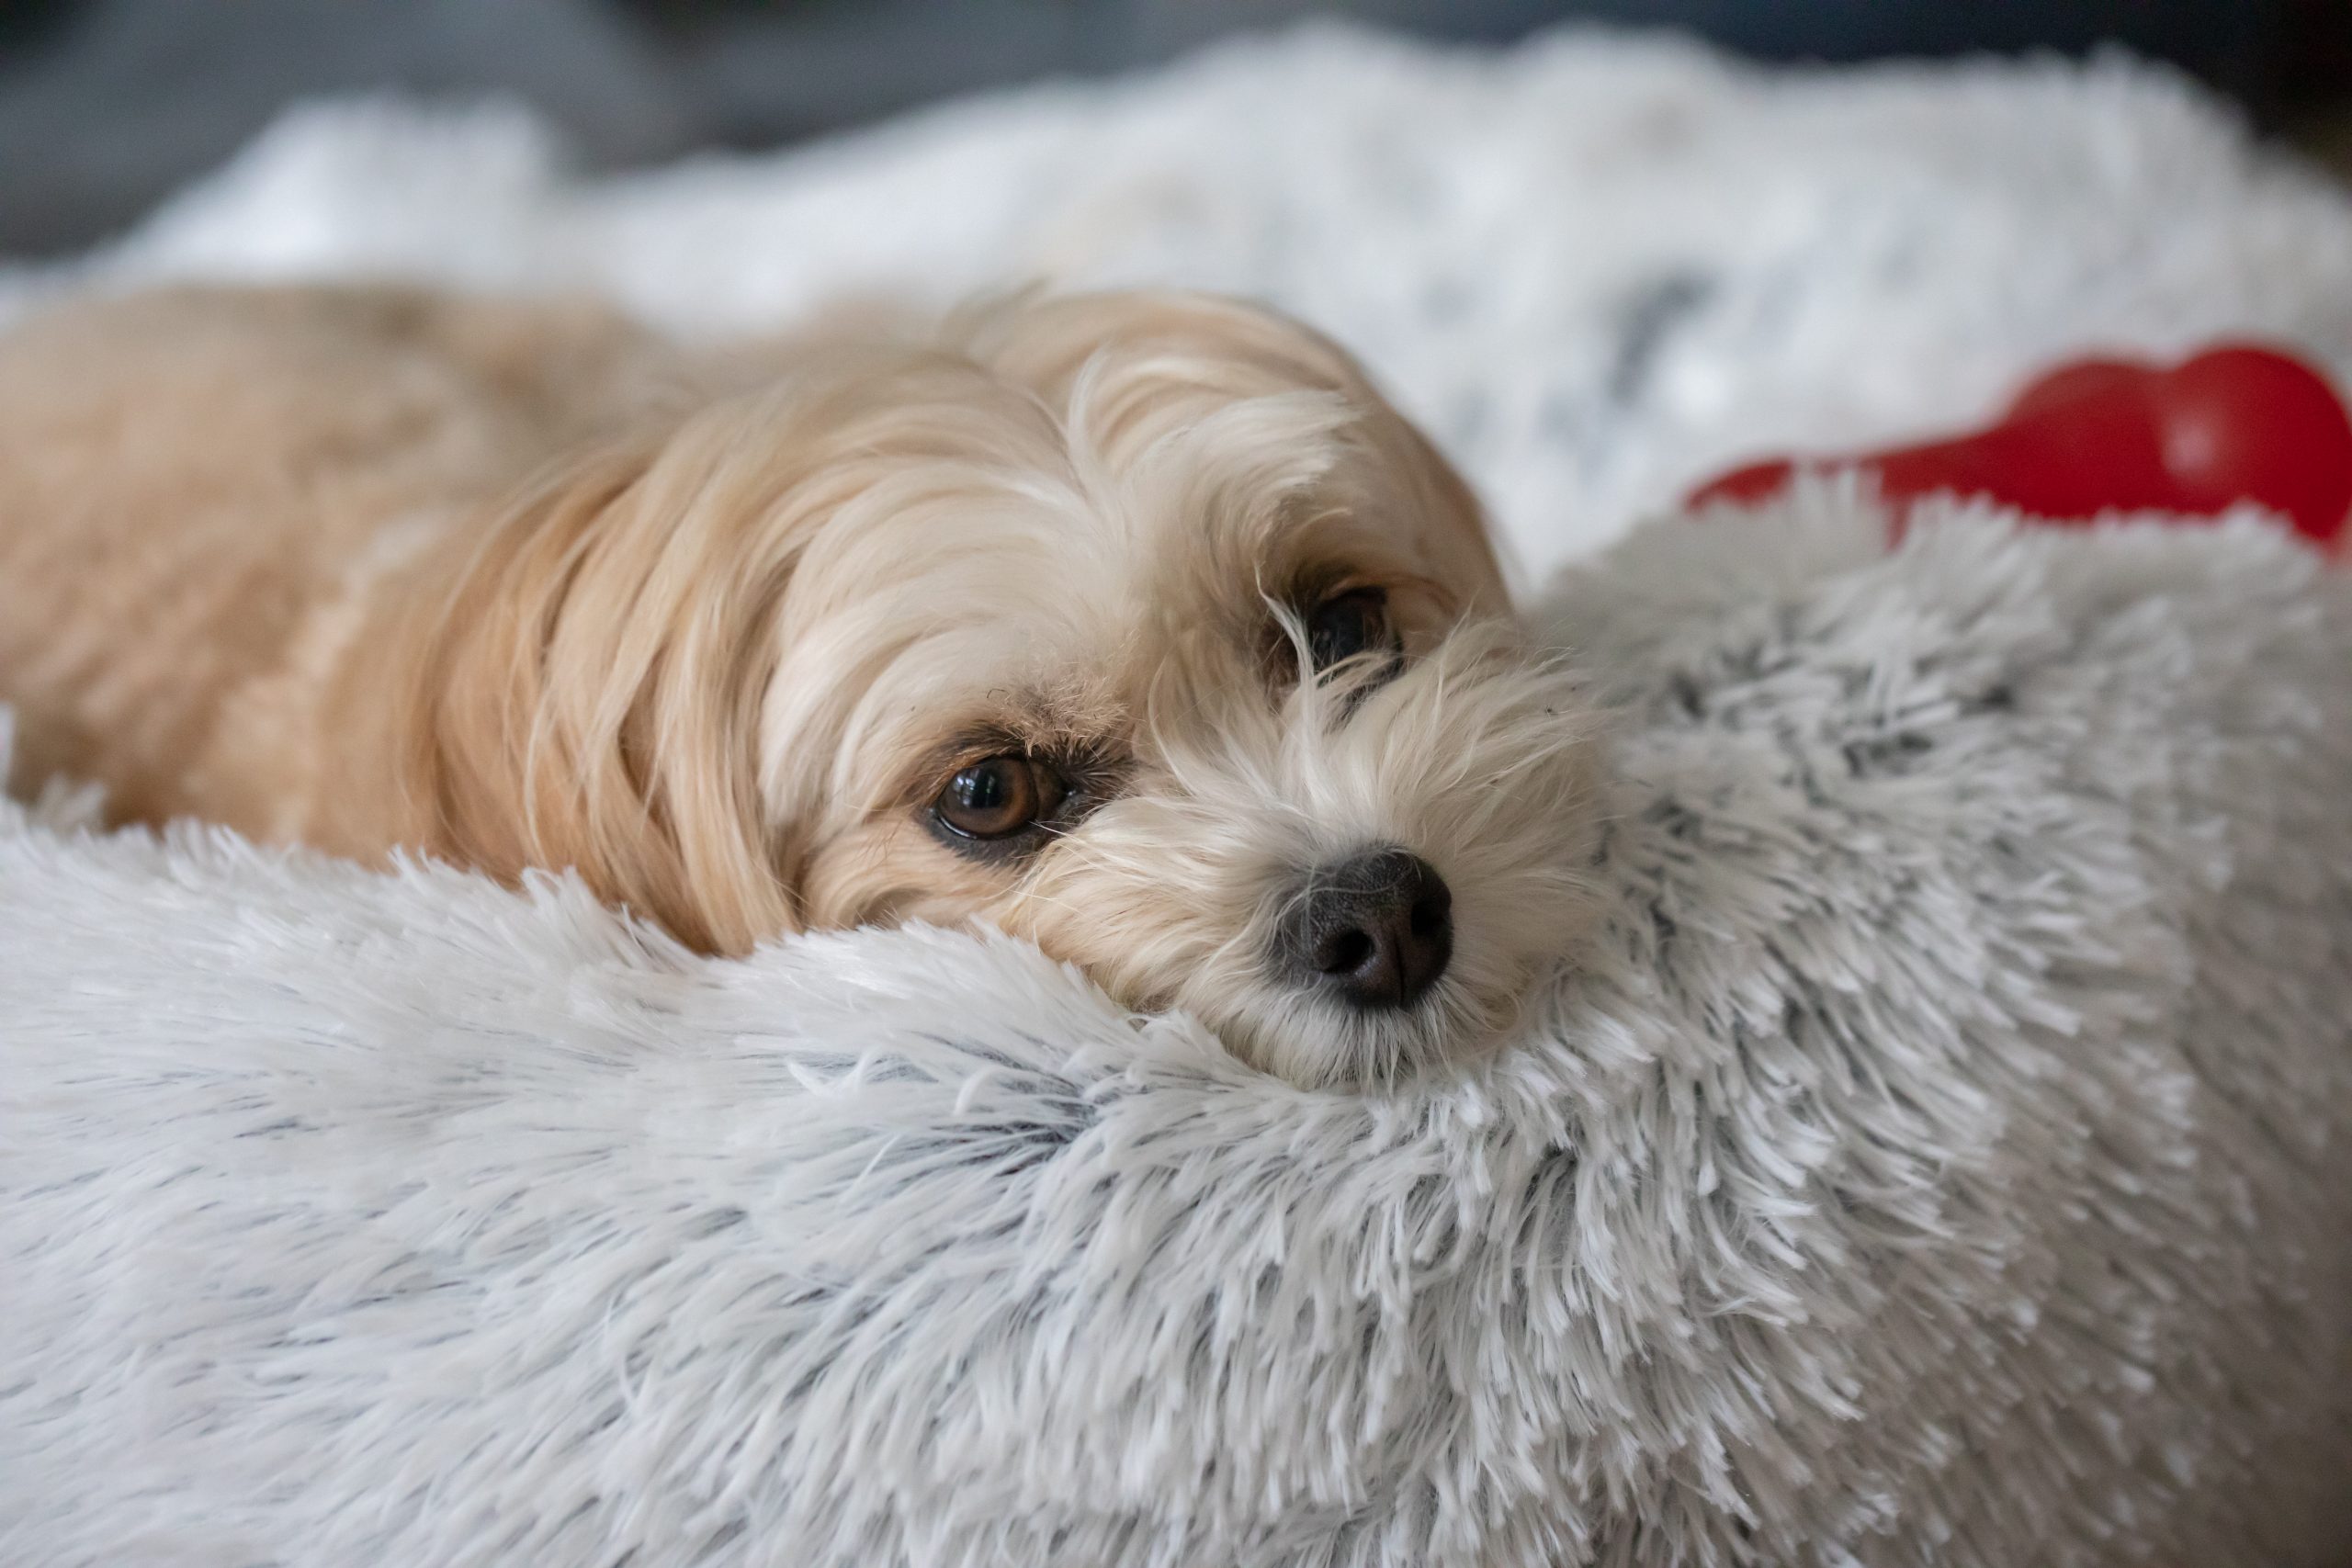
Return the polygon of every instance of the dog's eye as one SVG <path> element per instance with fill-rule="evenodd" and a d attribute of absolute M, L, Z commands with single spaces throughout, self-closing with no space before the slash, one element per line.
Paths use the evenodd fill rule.
<path fill-rule="evenodd" d="M 1034 759 L 1005 753 L 968 764 L 954 775 L 933 802 L 933 814 L 951 832 L 968 839 L 1001 840 L 1035 825 L 1058 807 L 1068 788 L 1057 772 Z"/>
<path fill-rule="evenodd" d="M 1395 654 L 1402 650 L 1387 619 L 1385 592 L 1374 587 L 1342 592 L 1317 604 L 1306 619 L 1307 639 L 1313 664 L 1317 671 L 1327 670 L 1349 659 L 1374 652 Z"/>

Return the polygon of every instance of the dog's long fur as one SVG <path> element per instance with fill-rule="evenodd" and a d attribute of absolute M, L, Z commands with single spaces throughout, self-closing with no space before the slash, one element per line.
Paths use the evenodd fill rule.
<path fill-rule="evenodd" d="M 985 918 L 1080 964 L 1132 1005 L 1191 1007 L 1261 1064 L 1308 1082 L 1363 1076 L 1490 1037 L 1579 919 L 1589 770 L 1573 682 L 1518 643 L 1476 502 L 1446 464 L 1333 344 L 1264 310 L 1180 293 L 1032 298 L 970 312 L 922 337 L 874 333 L 691 354 L 593 307 L 476 300 L 387 290 L 175 290 L 65 307 L 0 339 L 0 695 L 20 713 L 19 787 L 56 773 L 102 781 L 119 818 L 191 815 L 369 860 L 403 845 L 503 874 L 565 865 L 697 947 L 730 953 L 797 927 Z M 1267 976 L 1272 927 L 1315 866 L 1365 844 L 1401 844 L 1436 865 L 1454 889 L 1455 962 L 1421 1006 L 1374 1018 Z M 1020 855 L 960 852 L 928 819 L 944 778 L 989 750 L 1078 759 L 1092 809 Z M 1383 593 L 1406 663 L 1309 669 L 1299 618 L 1318 595 L 1363 587 Z"/>

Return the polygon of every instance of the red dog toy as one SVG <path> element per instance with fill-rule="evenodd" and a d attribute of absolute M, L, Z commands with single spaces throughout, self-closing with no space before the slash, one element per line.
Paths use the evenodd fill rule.
<path fill-rule="evenodd" d="M 1992 426 L 1958 438 L 1851 457 L 1760 462 L 1725 474 L 1691 491 L 1688 502 L 1760 500 L 1784 490 L 1797 468 L 1858 468 L 1874 475 L 1880 492 L 1897 506 L 1897 536 L 1903 504 L 1934 491 L 1987 497 L 2041 518 L 2084 522 L 2106 513 L 2152 511 L 2209 517 L 2250 501 L 2286 515 L 2299 533 L 2326 549 L 2342 544 L 2352 508 L 2352 418 L 2325 378 L 2303 361 L 2267 348 L 2230 343 L 2215 346 L 2168 370 L 2120 360 L 2087 359 L 2058 367 L 2030 384 Z"/>

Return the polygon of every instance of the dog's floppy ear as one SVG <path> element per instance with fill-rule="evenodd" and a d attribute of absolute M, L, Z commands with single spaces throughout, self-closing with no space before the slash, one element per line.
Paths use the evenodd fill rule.
<path fill-rule="evenodd" d="M 759 707 L 777 656 L 771 626 L 798 547 L 791 530 L 772 526 L 788 476 L 745 427 L 718 411 L 653 438 L 599 451 L 543 479 L 474 538 L 458 540 L 393 613 L 403 619 L 355 655 L 410 664 L 366 685 L 390 696 L 387 772 L 401 782 L 398 841 L 511 878 L 531 865 L 574 868 L 603 898 L 629 906 L 697 949 L 735 954 L 796 924 L 789 845 L 779 841 L 757 798 Z M 338 809 L 331 780 L 320 806 L 330 819 Z"/>
<path fill-rule="evenodd" d="M 1446 586 L 1456 612 L 1505 612 L 1509 597 L 1484 509 L 1465 480 L 1423 434 L 1387 400 L 1358 361 L 1334 340 L 1297 321 L 1244 299 L 1185 290 L 1140 289 L 1063 295 L 1017 295 L 973 308 L 954 327 L 975 355 L 1057 406 L 1066 406 L 1080 378 L 1092 378 L 1101 433 L 1114 437 L 1133 414 L 1180 407 L 1186 393 L 1206 391 L 1223 400 L 1310 389 L 1340 394 L 1355 412 L 1353 436 L 1383 453 L 1383 476 L 1401 483 L 1401 492 L 1389 497 L 1422 551 L 1430 577 Z"/>

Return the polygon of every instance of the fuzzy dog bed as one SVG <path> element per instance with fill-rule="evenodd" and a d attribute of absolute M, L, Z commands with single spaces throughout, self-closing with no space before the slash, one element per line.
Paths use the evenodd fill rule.
<path fill-rule="evenodd" d="M 923 931 L 793 939 L 737 963 L 688 956 L 551 877 L 516 893 L 441 868 L 386 875 L 202 833 L 88 835 L 70 795 L 0 817 L 0 1563 L 60 1564 L 830 1564 L 2328 1563 L 2352 1544 L 2352 600 L 2265 522 L 2055 534 L 1965 512 L 1924 518 L 1894 552 L 1860 501 L 1814 490 L 1774 513 L 1657 522 L 1559 581 L 1537 610 L 1617 708 L 1600 935 L 1511 1045 L 1468 1068 L 1370 1095 L 1303 1092 L 1243 1068 L 1183 1017 L 1137 1018 L 1017 943 Z M 1681 50 L 1566 38 L 1487 61 L 1322 35 L 1227 55 L 1144 85 L 1033 94 L 810 154 L 582 189 L 549 174 L 512 118 L 436 120 L 379 107 L 304 118 L 91 268 L 102 274 L 438 267 L 538 282 L 552 258 L 684 326 L 718 327 L 937 256 L 991 270 L 1065 253 L 1073 273 L 1258 287 L 1357 341 L 1470 457 L 1532 561 L 1577 553 L 1691 468 L 1747 443 L 1972 414 L 2030 358 L 2104 337 L 2165 345 L 2222 327 L 2266 327 L 2338 357 L 2352 343 L 2352 214 L 2314 183 L 2267 169 L 2182 88 L 2125 69 L 1758 79 Z M 1296 163 L 1242 157 L 1250 115 Z"/>
<path fill-rule="evenodd" d="M 1882 556 L 1878 520 L 1817 497 L 1797 516 L 1658 525 L 1552 602 L 1622 706 L 1602 940 L 1521 1043 L 1467 1072 L 1374 1095 L 1302 1092 L 1241 1067 L 1184 1018 L 1133 1018 L 1031 949 L 930 931 L 797 939 L 736 964 L 691 958 L 550 880 L 519 895 L 441 869 L 387 877 L 208 835 L 76 837 L 13 818 L 0 831 L 0 1559 L 11 1563 L 820 1564 L 1955 1562 L 2321 1563 L 2352 1534 L 2352 614 L 2303 553 L 2261 525 L 2063 536 L 1963 517 Z"/>

